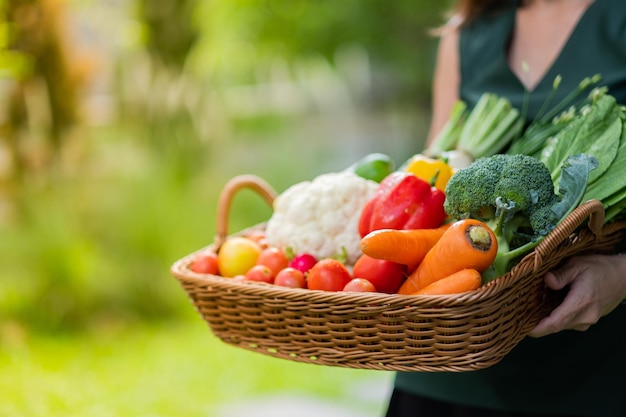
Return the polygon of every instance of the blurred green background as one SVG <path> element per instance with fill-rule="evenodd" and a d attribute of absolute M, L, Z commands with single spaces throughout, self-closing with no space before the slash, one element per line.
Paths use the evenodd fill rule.
<path fill-rule="evenodd" d="M 230 403 L 276 395 L 303 395 L 345 405 L 357 415 L 377 415 L 384 404 L 391 374 L 296 364 L 234 349 L 215 339 L 168 270 L 175 260 L 212 242 L 216 201 L 224 182 L 241 173 L 260 175 L 279 191 L 324 172 L 341 170 L 370 152 L 386 152 L 399 164 L 422 149 L 429 121 L 430 88 L 436 41 L 429 31 L 443 21 L 447 2 L 396 0 L 138 0 L 132 1 L 48 0 L 0 0 L 0 375 L 0 416 L 219 416 Z M 258 196 L 243 190 L 234 201 L 229 228 L 233 232 L 267 219 L 272 212 Z"/>

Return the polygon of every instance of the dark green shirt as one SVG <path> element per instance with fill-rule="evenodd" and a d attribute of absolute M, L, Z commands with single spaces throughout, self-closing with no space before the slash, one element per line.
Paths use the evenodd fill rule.
<path fill-rule="evenodd" d="M 395 386 L 407 391 L 445 401 L 510 411 L 560 414 L 597 417 L 611 417 L 626 416 L 626 306 L 622 305 L 585 332 L 567 331 L 537 339 L 526 337 L 499 363 L 483 370 L 458 373 L 398 373 Z M 507 9 L 496 14 L 484 17 L 462 31 L 460 41 L 461 85 L 460 97 L 472 107 L 483 92 L 492 92 L 508 98 L 515 107 L 521 109 L 527 95 L 528 118 L 535 117 L 550 92 L 555 77 L 560 74 L 563 80 L 552 103 L 556 103 L 577 86 L 584 77 L 602 74 L 602 83 L 620 103 L 626 104 L 626 0 L 596 0 L 586 11 L 555 62 L 533 91 L 527 93 L 522 84 L 507 64 L 506 51 L 514 23 L 516 1 L 511 1 Z"/>
<path fill-rule="evenodd" d="M 460 38 L 460 69 L 461 81 L 460 96 L 471 108 L 484 92 L 492 92 L 508 98 L 513 106 L 521 110 L 526 99 L 528 104 L 528 119 L 534 119 L 551 91 L 556 76 L 561 76 L 561 83 L 551 103 L 555 105 L 578 86 L 582 79 L 601 73 L 602 79 L 598 85 L 606 86 L 619 103 L 626 104 L 626 2 L 622 0 L 597 0 L 588 9 L 581 19 L 553 64 L 534 89 L 529 93 L 508 65 L 506 51 L 510 39 L 515 17 L 515 0 L 502 0 L 511 7 L 483 18 L 463 31 Z M 583 94 L 578 97 L 583 98 L 587 94 Z"/>

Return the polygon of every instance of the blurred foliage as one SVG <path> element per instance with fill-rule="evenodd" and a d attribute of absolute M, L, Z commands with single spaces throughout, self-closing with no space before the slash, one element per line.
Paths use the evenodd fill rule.
<path fill-rule="evenodd" d="M 99 30 L 107 55 L 102 60 L 112 72 L 103 75 L 102 66 L 89 75 L 99 89 L 86 95 L 79 94 L 89 63 L 73 53 L 73 38 L 59 37 L 52 55 L 36 53 L 39 49 L 20 36 L 19 47 L 31 57 L 34 71 L 48 87 L 23 97 L 21 117 L 0 134 L 0 143 L 10 143 L 29 161 L 40 161 L 41 144 L 51 141 L 59 146 L 59 157 L 51 164 L 28 163 L 18 182 L 0 181 L 0 252 L 3 256 L 0 284 L 0 315 L 10 321 L 40 331 L 79 331 L 106 321 L 162 320 L 194 315 L 183 291 L 169 273 L 170 263 L 212 241 L 217 197 L 224 182 L 242 172 L 260 175 L 279 190 L 328 170 L 341 169 L 370 151 L 387 152 L 400 159 L 419 149 L 428 118 L 428 107 L 435 40 L 427 31 L 441 22 L 444 2 L 361 0 L 219 0 L 182 2 L 141 0 L 129 11 L 113 1 L 117 13 Z M 256 196 L 243 192 L 232 207 L 230 230 L 235 231 L 267 219 L 272 211 Z M 34 40 L 48 39 L 46 28 L 60 29 L 62 9 L 48 9 L 58 12 L 33 15 L 48 25 L 34 26 L 30 19 L 17 25 Z M 53 125 L 32 125 L 35 103 L 50 106 Z M 50 0 L 19 0 L 12 4 L 27 7 L 9 21 L 18 24 L 21 13 L 36 5 L 59 8 L 62 2 Z M 92 109 L 90 99 L 100 98 L 104 89 L 110 105 Z M 86 10 L 95 4 L 75 1 L 74 12 Z M 134 33 L 135 38 L 121 42 L 116 34 Z M 144 36 L 123 29 L 139 24 Z M 88 112 L 97 122 L 72 116 Z M 71 141 L 63 136 L 72 129 Z"/>
<path fill-rule="evenodd" d="M 10 10 L 9 5 L 9 1 L 5 0 L 0 0 L 0 80 L 13 79 L 17 80 L 25 77 L 31 72 L 32 61 L 29 56 L 22 53 L 11 48 L 15 38 L 15 26 L 9 23 L 8 15 Z"/>
<path fill-rule="evenodd" d="M 197 37 L 197 31 L 191 23 L 196 4 L 196 0 L 138 0 L 138 15 L 147 28 L 147 35 L 146 46 L 151 55 L 167 66 L 179 69 L 184 65 L 187 55 L 192 48 Z"/>
<path fill-rule="evenodd" d="M 347 47 L 357 45 L 365 49 L 370 57 L 375 77 L 381 77 L 379 98 L 395 99 L 422 100 L 430 95 L 430 82 L 435 42 L 429 31 L 443 22 L 445 6 L 451 2 L 397 0 L 392 2 L 381 0 L 344 0 L 340 2 L 331 0 L 213 0 L 200 3 L 195 21 L 201 33 L 194 55 L 196 71 L 208 72 L 223 82 L 254 82 L 258 74 L 258 64 L 278 56 L 290 62 L 313 56 L 321 56 L 334 63 L 340 51 Z"/>
<path fill-rule="evenodd" d="M 19 181 L 26 171 L 47 167 L 54 163 L 71 137 L 72 131 L 82 120 L 81 98 L 93 63 L 77 51 L 69 32 L 66 6 L 64 2 L 53 0 L 12 0 L 2 4 L 0 51 L 3 57 L 2 66 L 11 71 L 4 71 L 1 111 L 6 115 L 0 121 L 2 143 L 7 149 L 14 179 Z"/>

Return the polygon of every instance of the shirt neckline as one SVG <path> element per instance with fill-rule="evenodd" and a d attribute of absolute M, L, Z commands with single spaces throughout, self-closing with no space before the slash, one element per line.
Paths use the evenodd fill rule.
<path fill-rule="evenodd" d="M 594 0 L 583 13 L 574 27 L 565 43 L 539 80 L 532 89 L 528 89 L 522 81 L 509 65 L 508 56 L 508 48 L 513 35 L 517 11 L 520 6 L 521 0 L 515 0 L 513 10 L 508 14 L 510 22 L 508 36 L 504 37 L 504 42 L 502 50 L 502 58 L 508 71 L 522 89 L 526 90 L 530 93 L 541 89 L 546 82 L 549 82 L 551 86 L 558 74 L 554 74 L 554 70 L 562 60 L 564 55 L 571 47 L 572 39 L 578 36 L 582 25 L 588 18 L 590 11 L 602 0 Z"/>

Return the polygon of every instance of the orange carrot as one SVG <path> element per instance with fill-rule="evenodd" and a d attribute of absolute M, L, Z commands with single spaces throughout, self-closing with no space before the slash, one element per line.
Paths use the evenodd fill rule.
<path fill-rule="evenodd" d="M 474 269 L 464 269 L 440 279 L 413 293 L 412 295 L 436 295 L 455 294 L 475 290 L 480 287 L 482 280 L 481 273 Z"/>
<path fill-rule="evenodd" d="M 497 252 L 497 240 L 492 230 L 482 222 L 474 219 L 463 219 L 452 224 L 427 254 L 418 266 L 405 281 L 398 291 L 399 294 L 411 294 L 438 280 L 464 269 L 475 269 L 481 273 L 493 263 Z"/>
<path fill-rule="evenodd" d="M 405 265 L 416 266 L 421 262 L 426 254 L 436 243 L 450 226 L 450 224 L 445 224 L 437 228 L 431 229 L 409 229 L 405 230 L 393 229 L 380 229 L 371 232 L 361 239 L 360 246 L 363 253 L 373 258 L 378 259 L 386 260 Z"/>

